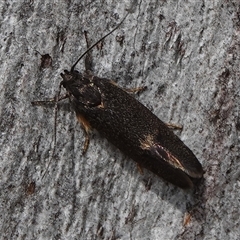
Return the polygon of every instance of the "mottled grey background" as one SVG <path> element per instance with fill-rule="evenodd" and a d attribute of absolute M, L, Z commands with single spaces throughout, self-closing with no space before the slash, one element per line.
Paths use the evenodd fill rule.
<path fill-rule="evenodd" d="M 0 239 L 125 239 L 240 239 L 239 213 L 240 201 L 239 139 L 240 121 L 239 117 L 240 89 L 240 8 L 239 0 L 231 1 L 222 0 L 208 1 L 107 1 L 53 0 L 11 1 L 0 2 L 0 110 L 1 114 L 0 165 Z M 76 120 L 75 115 L 67 101 L 60 102 L 57 120 L 57 133 L 56 154 L 51 158 L 53 150 L 54 110 L 52 105 L 37 107 L 31 106 L 31 101 L 45 99 L 55 95 L 61 80 L 60 74 L 64 69 L 68 69 L 86 48 L 83 30 L 87 31 L 91 43 L 95 42 L 119 23 L 130 7 L 132 12 L 118 30 L 104 40 L 103 45 L 93 49 L 94 63 L 94 71 L 96 75 L 113 79 L 122 87 L 134 87 L 146 85 L 148 89 L 137 98 L 164 121 L 183 125 L 183 132 L 175 131 L 197 156 L 205 169 L 204 179 L 197 189 L 190 191 L 183 191 L 146 171 L 140 175 L 135 163 L 94 132 L 87 154 L 83 157 L 81 153 L 84 139 L 83 132 Z M 41 67 L 41 56 L 36 50 L 43 54 L 49 54 L 52 59 L 52 66 L 45 68 Z M 76 68 L 82 71 L 84 67 L 83 60 Z M 150 190 L 147 186 L 148 181 L 152 182 Z M 46 176 L 41 178 L 49 165 Z"/>

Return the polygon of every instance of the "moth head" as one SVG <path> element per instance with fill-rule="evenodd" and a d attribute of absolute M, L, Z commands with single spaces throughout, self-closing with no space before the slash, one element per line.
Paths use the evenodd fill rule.
<path fill-rule="evenodd" d="M 101 94 L 97 86 L 96 87 L 92 81 L 94 76 L 86 74 L 82 74 L 79 72 L 75 70 L 71 71 L 64 70 L 64 73 L 61 73 L 61 76 L 63 79 L 60 84 L 62 86 L 67 90 L 68 94 L 69 97 L 71 101 L 75 101 L 75 103 L 85 106 L 87 108 L 95 107 L 98 106 L 102 106 L 102 99 Z"/>
<path fill-rule="evenodd" d="M 80 79 L 82 79 L 82 74 L 76 70 L 71 71 L 69 72 L 68 70 L 64 70 L 64 71 L 65 72 L 60 74 L 63 79 L 60 84 L 62 86 L 65 88 L 67 88 L 67 86 L 75 81 L 75 82 Z"/>

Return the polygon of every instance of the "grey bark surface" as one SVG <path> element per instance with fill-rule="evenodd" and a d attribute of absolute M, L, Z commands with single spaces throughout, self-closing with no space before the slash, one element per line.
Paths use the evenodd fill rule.
<path fill-rule="evenodd" d="M 36 0 L 32 1 L 1 1 L 0 6 L 0 104 L 1 121 L 0 156 L 0 239 L 176 239 L 240 239 L 239 213 L 240 199 L 239 137 L 240 125 L 239 111 L 240 95 L 240 8 L 239 0 L 231 1 L 220 0 L 212 1 L 108 1 L 69 1 Z M 56 94 L 61 80 L 60 73 L 65 69 L 69 70 L 74 61 L 87 49 L 83 32 L 87 31 L 91 43 L 95 42 L 119 23 L 130 7 L 131 13 L 122 25 L 97 48 L 93 48 L 94 73 L 99 76 L 113 79 L 121 86 L 130 88 L 146 85 L 148 89 L 136 97 L 164 121 L 183 125 L 183 130 L 175 132 L 195 154 L 204 167 L 205 172 L 203 181 L 193 190 L 184 191 L 162 180 L 146 170 L 141 174 L 132 160 L 125 156 L 96 132 L 94 131 L 87 154 L 82 156 L 84 134 L 67 100 L 59 103 L 57 122 L 57 138 L 55 154 L 52 158 L 54 146 L 54 106 L 50 104 L 45 106 L 32 106 L 30 101 L 48 99 Z M 43 54 L 50 54 L 53 64 L 49 67 L 41 67 L 41 56 L 36 50 Z M 84 71 L 84 65 L 82 60 L 76 68 L 80 71 Z M 149 180 L 152 187 L 146 186 Z"/>

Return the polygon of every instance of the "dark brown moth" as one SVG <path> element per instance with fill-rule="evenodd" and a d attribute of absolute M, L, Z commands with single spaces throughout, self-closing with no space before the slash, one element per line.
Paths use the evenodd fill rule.
<path fill-rule="evenodd" d="M 122 22 L 118 26 L 92 46 L 79 58 L 73 66 L 70 71 L 65 70 L 61 75 L 63 79 L 60 84 L 66 89 L 67 93 L 66 97 L 68 97 L 76 113 L 77 118 L 85 130 L 86 136 L 84 147 L 84 152 L 88 148 L 89 136 L 91 129 L 96 129 L 99 133 L 136 162 L 142 167 L 147 169 L 154 173 L 160 177 L 181 188 L 191 188 L 193 185 L 191 178 L 201 178 L 203 174 L 203 170 L 201 165 L 191 150 L 156 116 L 148 109 L 131 95 L 121 88 L 116 85 L 112 80 L 95 76 L 88 71 L 81 73 L 73 69 L 80 59 L 103 39 L 115 30 Z M 59 97 L 57 101 L 63 98 Z"/>

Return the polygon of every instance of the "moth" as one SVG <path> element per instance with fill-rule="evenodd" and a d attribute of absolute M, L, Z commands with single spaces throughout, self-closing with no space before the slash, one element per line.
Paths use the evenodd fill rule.
<path fill-rule="evenodd" d="M 135 161 L 141 168 L 145 168 L 162 178 L 175 185 L 181 188 L 190 188 L 194 186 L 192 179 L 203 177 L 203 170 L 202 166 L 191 150 L 173 133 L 171 129 L 147 108 L 126 91 L 111 80 L 93 75 L 89 70 L 83 73 L 74 70 L 75 67 L 82 57 L 107 36 L 117 29 L 126 17 L 125 17 L 119 25 L 93 45 L 75 62 L 70 71 L 66 70 L 61 75 L 62 79 L 60 86 L 64 87 L 67 94 L 63 97 L 57 97 L 55 101 L 59 101 L 64 98 L 69 98 L 70 102 L 75 110 L 78 121 L 82 124 L 85 134 L 84 152 L 87 150 L 89 142 L 91 129 L 95 129 L 104 137 L 124 153 Z"/>

